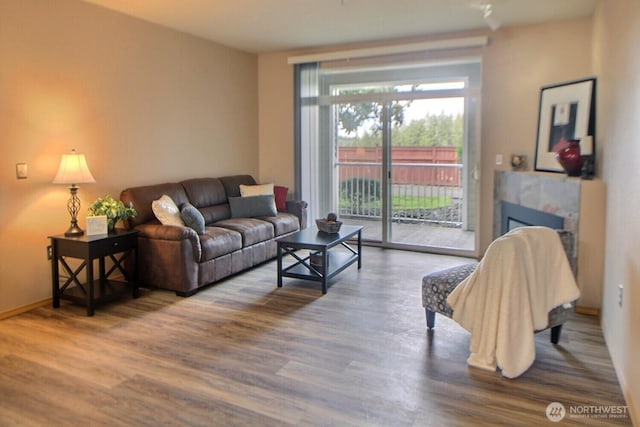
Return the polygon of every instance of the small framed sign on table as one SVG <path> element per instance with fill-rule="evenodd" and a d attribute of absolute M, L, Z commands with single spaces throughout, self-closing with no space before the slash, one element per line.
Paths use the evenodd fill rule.
<path fill-rule="evenodd" d="M 588 150 L 590 155 L 595 156 L 595 100 L 596 78 L 591 78 L 541 87 L 540 97 L 538 131 L 535 161 L 535 171 L 565 172 L 556 159 L 556 151 L 568 141 L 574 139 L 588 141 L 590 147 L 583 147 L 583 155 Z"/>
<path fill-rule="evenodd" d="M 88 216 L 86 219 L 86 235 L 93 235 L 108 234 L 107 219 L 106 214 L 101 216 Z"/>

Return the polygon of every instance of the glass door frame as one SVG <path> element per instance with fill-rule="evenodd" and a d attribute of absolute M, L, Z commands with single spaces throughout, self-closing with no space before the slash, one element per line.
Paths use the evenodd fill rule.
<path fill-rule="evenodd" d="M 328 211 L 330 206 L 336 207 L 323 189 L 335 187 L 337 179 L 335 167 L 324 169 L 334 160 L 336 146 L 331 134 L 332 105 L 342 102 L 355 102 L 364 98 L 360 95 L 331 95 L 331 89 L 335 85 L 353 86 L 365 82 L 388 86 L 395 83 L 404 84 L 415 82 L 425 83 L 441 81 L 451 81 L 462 78 L 469 78 L 469 85 L 462 90 L 445 90 L 422 92 L 390 93 L 376 93 L 377 100 L 382 102 L 397 99 L 424 99 L 431 98 L 464 97 L 468 106 L 473 104 L 473 108 L 464 110 L 468 120 L 465 126 L 466 141 L 465 174 L 467 182 L 473 182 L 473 190 L 464 197 L 471 196 L 477 201 L 480 184 L 479 179 L 480 125 L 481 60 L 478 56 L 430 63 L 398 64 L 359 68 L 353 67 L 342 69 L 330 66 L 326 71 L 323 64 L 319 64 L 317 74 L 317 92 L 305 96 L 302 84 L 296 98 L 296 106 L 315 105 L 315 130 L 305 128 L 301 121 L 296 120 L 297 178 L 306 164 L 315 163 L 317 171 L 322 175 L 315 179 L 317 186 L 306 190 L 303 185 L 301 195 L 317 202 L 310 207 L 310 219 L 318 218 Z M 398 245 L 387 240 L 378 244 L 388 247 L 463 256 L 477 256 L 478 240 L 477 227 L 480 223 L 479 205 L 476 201 L 472 216 L 475 235 L 474 250 L 459 250 L 449 247 Z M 385 182 L 383 186 L 384 196 L 387 201 L 387 211 L 391 208 L 389 198 L 389 165 L 385 164 L 383 176 Z M 297 155 L 304 151 L 306 143 L 311 143 L 315 147 L 308 151 L 318 155 L 315 162 L 311 158 Z M 386 237 L 391 217 L 388 211 L 383 225 Z M 296 109 L 298 119 L 305 113 Z M 471 154 L 476 154 L 472 163 L 468 161 Z M 473 110 L 473 119 L 467 112 Z M 387 159 L 391 160 L 391 155 L 387 154 Z M 311 135 L 311 140 L 307 139 L 307 135 Z"/>
<path fill-rule="evenodd" d="M 469 89 L 460 89 L 433 90 L 426 92 L 394 92 L 341 95 L 336 95 L 325 98 L 332 108 L 343 103 L 376 102 L 381 105 L 381 146 L 382 150 L 381 173 L 381 197 L 382 203 L 380 224 L 381 228 L 381 241 L 365 239 L 367 244 L 376 245 L 388 248 L 404 249 L 470 256 L 476 256 L 478 236 L 476 232 L 473 250 L 451 247 L 422 245 L 413 243 L 404 243 L 393 239 L 393 161 L 392 120 L 389 111 L 392 101 L 428 100 L 432 99 L 455 98 L 463 98 L 465 104 L 464 119 L 465 123 L 464 128 L 463 170 L 462 177 L 464 198 L 474 192 L 469 190 L 469 183 L 473 183 L 472 187 L 477 191 L 478 184 L 473 177 L 477 161 L 465 162 L 471 155 L 470 133 L 477 116 L 469 107 L 473 97 Z M 338 188 L 339 184 L 338 169 L 335 165 L 338 153 L 337 136 L 337 122 L 336 115 L 333 111 L 331 115 L 332 140 L 330 145 L 334 163 L 334 174 L 329 188 Z M 331 210 L 335 211 L 338 205 L 338 194 L 333 194 Z M 477 203 L 474 207 L 476 220 L 473 227 L 477 226 L 478 208 Z"/>

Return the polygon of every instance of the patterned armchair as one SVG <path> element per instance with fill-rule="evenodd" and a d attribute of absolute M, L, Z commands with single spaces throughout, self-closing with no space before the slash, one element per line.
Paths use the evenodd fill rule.
<path fill-rule="evenodd" d="M 453 310 L 446 301 L 447 297 L 453 290 L 458 285 L 476 269 L 478 262 L 473 262 L 433 272 L 423 277 L 422 284 L 422 304 L 425 309 L 427 327 L 432 330 L 435 326 L 435 314 L 439 313 L 449 318 L 453 317 Z M 559 341 L 562 325 L 575 310 L 575 301 L 570 308 L 559 306 L 549 312 L 548 328 L 551 328 L 551 342 L 556 345 Z M 576 266 L 574 254 L 574 235 L 568 230 L 557 230 L 575 276 L 576 274 Z"/>

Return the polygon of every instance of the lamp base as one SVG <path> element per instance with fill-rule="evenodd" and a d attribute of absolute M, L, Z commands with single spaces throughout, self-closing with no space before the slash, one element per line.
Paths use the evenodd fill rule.
<path fill-rule="evenodd" d="M 78 188 L 73 184 L 69 188 L 71 197 L 69 199 L 67 203 L 67 207 L 68 211 L 71 216 L 70 227 L 65 233 L 65 237 L 78 237 L 83 235 L 84 231 L 78 226 L 77 215 L 79 211 L 80 207 L 80 200 L 77 196 L 77 192 Z"/>
<path fill-rule="evenodd" d="M 65 237 L 79 237 L 83 235 L 84 235 L 84 231 L 75 224 L 72 224 L 68 230 L 64 233 Z"/>

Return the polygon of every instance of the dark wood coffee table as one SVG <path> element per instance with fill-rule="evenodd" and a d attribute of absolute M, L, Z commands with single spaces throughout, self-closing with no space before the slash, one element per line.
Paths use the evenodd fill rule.
<path fill-rule="evenodd" d="M 361 268 L 362 262 L 361 252 L 362 248 L 362 226 L 353 226 L 343 225 L 338 233 L 331 234 L 318 231 L 316 228 L 308 228 L 287 236 L 277 239 L 277 263 L 278 277 L 277 286 L 282 288 L 282 277 L 288 277 L 321 282 L 323 295 L 327 293 L 327 284 L 329 280 L 357 261 L 358 270 Z M 310 254 L 299 255 L 295 252 L 301 248 L 318 253 L 314 258 L 318 262 L 312 263 Z M 294 263 L 283 268 L 283 255 L 289 255 L 296 259 Z M 357 242 L 357 249 L 353 248 L 347 241 L 355 237 Z M 348 251 L 329 251 L 336 246 L 346 247 Z"/>

